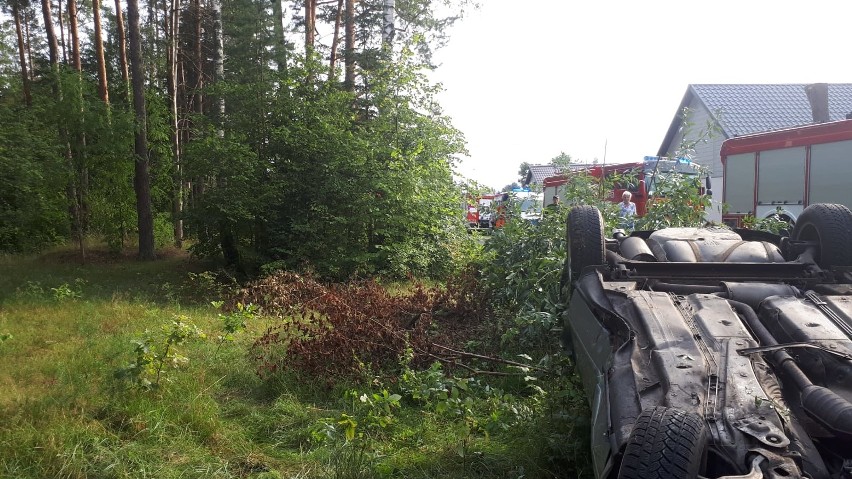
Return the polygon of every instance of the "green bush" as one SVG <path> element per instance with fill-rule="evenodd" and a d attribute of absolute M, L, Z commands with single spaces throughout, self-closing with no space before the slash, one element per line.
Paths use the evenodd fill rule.
<path fill-rule="evenodd" d="M 154 240 L 156 248 L 163 248 L 174 244 L 174 229 L 170 214 L 166 213 L 159 213 L 154 216 Z"/>

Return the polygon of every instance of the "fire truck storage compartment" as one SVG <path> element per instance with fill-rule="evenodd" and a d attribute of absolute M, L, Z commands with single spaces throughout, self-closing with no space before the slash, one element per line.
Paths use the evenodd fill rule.
<path fill-rule="evenodd" d="M 762 218 L 771 213 L 779 206 L 788 205 L 804 205 L 804 182 L 800 179 L 805 177 L 806 147 L 794 147 L 760 152 L 758 168 L 757 210 L 755 215 Z"/>
<path fill-rule="evenodd" d="M 726 176 L 724 180 L 726 186 L 724 202 L 728 204 L 728 211 L 733 214 L 753 214 L 754 202 L 755 168 L 755 153 L 744 153 L 728 156 L 724 171 Z"/>
<path fill-rule="evenodd" d="M 820 203 L 835 203 L 847 205 L 852 205 L 852 188 L 850 188 L 850 180 L 852 180 L 852 139 L 833 143 L 817 144 L 811 146 L 809 183 L 809 204 Z"/>

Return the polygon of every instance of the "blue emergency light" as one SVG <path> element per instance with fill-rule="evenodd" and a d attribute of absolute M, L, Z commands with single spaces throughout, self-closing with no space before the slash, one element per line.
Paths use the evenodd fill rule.
<path fill-rule="evenodd" d="M 645 156 L 644 159 L 645 162 L 652 162 L 662 160 L 667 160 L 668 158 L 656 156 Z M 689 158 L 685 157 L 679 157 L 674 159 L 681 164 L 690 164 L 693 162 Z"/>

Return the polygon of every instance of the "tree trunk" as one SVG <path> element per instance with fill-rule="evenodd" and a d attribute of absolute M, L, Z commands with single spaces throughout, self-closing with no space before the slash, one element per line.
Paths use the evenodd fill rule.
<path fill-rule="evenodd" d="M 200 115 L 203 114 L 203 101 L 202 90 L 204 86 L 204 61 L 202 47 L 203 43 L 202 38 L 202 22 L 201 5 L 200 0 L 194 0 L 193 4 L 195 12 L 195 51 L 194 53 L 196 78 L 194 90 L 195 94 L 193 99 L 194 105 L 194 112 Z"/>
<path fill-rule="evenodd" d="M 58 52 L 59 48 L 57 39 L 53 24 L 50 0 L 42 0 L 42 8 L 48 45 L 50 63 L 52 68 L 56 69 L 58 66 L 59 56 Z"/>
<path fill-rule="evenodd" d="M 339 47 L 339 37 L 341 22 L 342 22 L 343 4 L 344 0 L 338 0 L 337 12 L 335 22 L 334 32 L 330 55 L 330 61 L 328 81 L 332 83 L 335 79 L 335 71 L 337 56 L 337 51 Z"/>
<path fill-rule="evenodd" d="M 76 148 L 72 148 L 71 162 L 72 166 L 72 181 L 79 182 L 75 185 L 76 194 L 74 200 L 73 210 L 75 214 L 75 235 L 78 243 L 81 259 L 84 263 L 86 259 L 85 241 L 88 219 L 88 170 L 86 164 L 86 134 L 82 131 L 77 133 Z M 77 96 L 79 103 L 80 124 L 84 124 L 82 65 L 81 63 L 77 15 L 76 0 L 68 0 L 68 10 L 71 59 L 72 65 L 77 74 Z M 76 149 L 76 155 L 72 154 Z"/>
<path fill-rule="evenodd" d="M 287 51 L 287 46 L 286 37 L 284 31 L 284 10 L 282 6 L 282 0 L 272 0 L 274 21 L 273 30 L 274 34 L 273 49 L 273 54 L 277 67 L 278 73 L 285 73 L 287 69 L 286 57 Z"/>
<path fill-rule="evenodd" d="M 63 11 L 62 6 L 61 0 L 57 0 L 57 9 L 58 13 L 57 17 L 60 30 L 59 45 L 61 48 L 63 60 L 63 63 L 67 65 L 68 63 L 67 49 L 67 45 L 65 37 L 65 32 L 62 11 Z"/>
<path fill-rule="evenodd" d="M 222 82 L 224 79 L 224 45 L 222 19 L 222 5 L 221 0 L 211 0 L 214 16 L 214 36 L 216 49 L 215 52 L 215 82 Z M 218 116 L 217 123 L 219 126 L 218 132 L 220 137 L 224 137 L 225 97 L 220 94 L 217 99 L 218 105 Z"/>
<path fill-rule="evenodd" d="M 29 67 L 29 78 L 32 83 L 34 81 L 34 77 L 32 57 L 33 58 L 31 44 L 32 46 L 32 39 L 30 33 L 30 22 L 32 21 L 29 14 L 29 8 L 24 10 L 24 22 L 26 43 L 27 59 L 27 63 Z"/>
<path fill-rule="evenodd" d="M 118 38 L 118 45 L 121 73 L 124 86 L 123 89 L 125 96 L 125 98 L 129 98 L 130 85 L 127 52 L 125 25 L 121 4 L 121 0 L 115 0 L 116 14 L 116 19 Z"/>
<path fill-rule="evenodd" d="M 181 115 L 178 124 L 179 142 L 181 147 L 180 152 L 181 160 L 185 151 L 185 146 L 189 143 L 190 137 L 189 115 L 192 110 L 193 106 L 192 100 L 187 88 L 188 81 L 187 76 L 187 59 L 192 58 L 188 52 L 179 50 L 178 56 L 182 59 L 179 63 L 177 86 L 178 90 L 179 107 Z M 178 216 L 182 218 L 184 210 L 189 199 L 190 183 L 184 176 L 184 171 L 181 167 L 180 178 L 181 180 L 178 186 L 180 190 L 180 201 L 178 205 L 180 209 Z M 183 222 L 181 218 L 181 242 L 183 239 Z"/>
<path fill-rule="evenodd" d="M 79 72 L 82 70 L 80 54 L 80 48 L 77 15 L 76 0 L 68 0 L 69 32 L 71 39 L 71 45 L 72 65 L 75 70 Z"/>
<path fill-rule="evenodd" d="M 22 86 L 25 104 L 30 107 L 32 102 L 29 77 L 27 67 L 24 39 L 21 23 L 21 18 L 17 3 L 17 0 L 12 0 L 12 12 L 14 19 L 16 30 L 20 65 L 22 80 Z"/>
<path fill-rule="evenodd" d="M 171 122 L 171 143 L 174 169 L 173 180 L 173 221 L 174 245 L 181 248 L 183 240 L 183 223 L 182 219 L 183 205 L 183 187 L 180 126 L 180 113 L 178 107 L 178 50 L 180 19 L 180 0 L 171 0 L 170 10 L 167 14 L 168 56 L 168 88 L 170 104 Z"/>
<path fill-rule="evenodd" d="M 316 7 L 316 0 L 305 0 L 305 45 L 307 58 L 309 59 L 313 50 L 315 42 L 315 29 Z"/>
<path fill-rule="evenodd" d="M 205 58 L 203 54 L 203 29 L 202 6 L 200 0 L 192 0 L 194 15 L 193 47 L 194 51 L 192 55 L 192 76 L 191 81 L 193 82 L 192 99 L 187 95 L 187 100 L 191 102 L 186 110 L 193 112 L 200 117 L 204 114 L 204 101 L 203 90 L 205 82 Z M 200 197 L 203 192 L 204 177 L 196 177 L 186 181 L 187 204 L 191 204 L 195 198 Z M 185 144 L 189 143 L 193 135 L 192 127 L 189 123 L 185 129 Z"/>
<path fill-rule="evenodd" d="M 395 0 L 384 0 L 383 31 L 383 43 L 386 47 L 391 44 L 395 36 Z"/>
<path fill-rule="evenodd" d="M 59 63 L 59 47 L 53 24 L 52 14 L 50 0 L 42 0 L 42 10 L 44 18 L 45 30 L 48 42 L 49 57 L 51 66 L 52 77 L 51 81 L 53 93 L 57 100 L 61 102 L 63 95 L 58 77 Z M 66 195 L 68 203 L 69 213 L 72 224 L 72 231 L 78 232 L 80 228 L 80 212 L 78 206 L 76 185 L 73 176 L 75 171 L 72 152 L 67 129 L 62 125 L 58 127 L 60 140 L 64 143 L 65 149 L 66 166 L 72 177 L 68 182 L 66 186 Z"/>
<path fill-rule="evenodd" d="M 140 18 L 137 0 L 128 0 L 128 24 L 130 36 L 130 59 L 131 78 L 133 93 L 133 103 L 136 120 L 134 149 L 135 153 L 135 169 L 134 186 L 137 203 L 137 222 L 139 233 L 139 246 L 138 255 L 140 260 L 151 260 L 155 259 L 149 168 L 146 120 L 147 122 L 144 92 L 144 83 L 141 46 Z"/>
<path fill-rule="evenodd" d="M 224 51 L 221 0 L 212 0 L 212 4 L 214 13 L 214 33 L 216 49 L 215 62 L 215 82 L 220 82 L 224 80 Z M 223 218 L 219 223 L 220 246 L 223 252 L 227 264 L 238 264 L 239 260 L 239 256 L 236 247 L 236 240 L 231 229 Z M 224 97 L 220 94 L 217 99 L 218 105 L 218 117 L 217 121 L 219 138 L 224 138 L 225 102 Z"/>
<path fill-rule="evenodd" d="M 344 88 L 348 91 L 354 91 L 355 79 L 355 4 L 357 0 L 345 0 L 346 4 L 345 42 L 345 50 L 344 54 L 345 68 Z"/>
<path fill-rule="evenodd" d="M 99 93 L 101 99 L 108 107 L 109 103 L 108 83 L 102 36 L 102 30 L 100 10 L 100 0 L 92 0 L 92 4 L 94 16 L 95 50 L 98 67 Z"/>
<path fill-rule="evenodd" d="M 146 46 L 149 50 L 147 52 L 150 58 L 159 58 L 158 39 L 158 11 L 155 7 L 157 0 L 149 0 L 147 3 L 147 16 L 148 28 L 144 29 L 147 35 L 146 42 Z M 153 82 L 158 76 L 158 66 L 156 61 L 149 61 L 145 64 L 149 68 L 148 75 L 148 79 Z"/>

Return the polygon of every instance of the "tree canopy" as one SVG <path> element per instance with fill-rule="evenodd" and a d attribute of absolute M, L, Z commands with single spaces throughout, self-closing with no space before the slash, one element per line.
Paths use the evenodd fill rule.
<path fill-rule="evenodd" d="M 125 16 L 122 4 L 74 3 L 57 10 L 46 0 L 40 6 L 21 0 L 0 0 L 13 19 L 0 30 L 0 118 L 5 126 L 0 135 L 0 252 L 32 251 L 59 241 L 78 240 L 95 236 L 103 238 L 116 249 L 150 235 L 158 247 L 188 239 L 195 254 L 222 258 L 245 272 L 260 267 L 310 268 L 329 276 L 378 273 L 401 275 L 411 272 L 441 275 L 458 243 L 462 225 L 460 188 L 453 181 L 454 161 L 464 150 L 464 138 L 436 103 L 437 87 L 426 79 L 433 51 L 447 41 L 449 28 L 472 3 L 422 0 L 398 2 L 390 17 L 384 0 L 262 2 L 258 0 L 177 0 L 138 4 L 138 15 Z M 138 27 L 140 58 L 133 60 L 134 27 Z M 144 213 L 145 194 L 150 204 L 150 222 L 138 222 Z"/>

